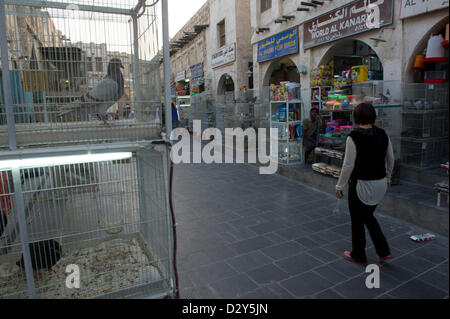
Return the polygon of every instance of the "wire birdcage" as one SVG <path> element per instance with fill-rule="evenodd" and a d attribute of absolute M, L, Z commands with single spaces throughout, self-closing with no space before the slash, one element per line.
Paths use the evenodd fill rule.
<path fill-rule="evenodd" d="M 6 21 L 6 37 L 7 41 L 1 48 L 8 51 L 8 66 L 11 82 L 12 99 L 17 145 L 22 147 L 97 142 L 135 141 L 159 138 L 161 113 L 160 45 L 161 33 L 160 26 L 159 1 L 141 0 L 75 0 L 69 1 L 5 0 L 5 17 L 0 17 Z M 8 144 L 7 116 L 3 95 L 0 99 L 0 147 L 6 148 Z M 8 69 L 3 65 L 2 70 Z"/>
<path fill-rule="evenodd" d="M 0 22 L 6 25 L 0 32 L 2 90 L 0 90 L 0 149 L 10 147 L 10 151 L 0 151 L 0 298 L 69 298 L 172 297 L 177 291 L 174 244 L 175 232 L 170 198 L 171 186 L 171 167 L 167 147 L 159 141 L 161 129 L 160 33 L 159 0 L 76 0 L 70 1 L 0 0 Z"/>
<path fill-rule="evenodd" d="M 0 175 L 2 214 L 8 218 L 3 224 L 0 245 L 0 298 L 76 298 L 173 297 L 175 289 L 172 221 L 169 213 L 169 157 L 167 148 L 163 145 L 138 147 L 128 144 L 113 153 L 98 150 L 92 158 L 81 155 L 65 155 L 61 152 L 58 156 L 40 159 L 41 167 L 26 160 L 20 164 L 2 162 Z M 72 287 L 68 283 L 68 268 L 74 265 L 79 269 L 79 286 Z M 29 245 L 31 272 L 24 267 L 26 260 L 24 245 Z M 20 225 L 19 205 L 23 205 L 26 225 Z M 19 184 L 20 193 L 15 187 Z"/>

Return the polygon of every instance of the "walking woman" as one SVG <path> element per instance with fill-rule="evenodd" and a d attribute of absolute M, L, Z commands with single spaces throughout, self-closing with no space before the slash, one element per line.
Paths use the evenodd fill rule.
<path fill-rule="evenodd" d="M 352 252 L 344 251 L 344 257 L 350 261 L 366 266 L 367 265 L 365 228 L 366 226 L 374 244 L 380 263 L 392 258 L 388 243 L 374 215 L 377 205 L 381 202 L 391 185 L 391 178 L 395 160 L 391 141 L 383 129 L 378 128 L 374 125 L 377 117 L 375 109 L 371 104 L 363 103 L 356 107 L 353 114 L 355 124 L 357 128 L 353 130 L 347 140 L 345 157 L 340 178 L 336 187 L 336 196 L 342 199 L 344 186 L 349 185 L 348 200 L 351 218 L 352 238 Z"/>

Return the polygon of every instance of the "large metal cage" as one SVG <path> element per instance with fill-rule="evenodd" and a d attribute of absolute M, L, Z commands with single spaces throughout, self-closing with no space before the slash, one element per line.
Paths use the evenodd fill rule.
<path fill-rule="evenodd" d="M 99 146 L 90 149 L 89 155 L 84 147 L 69 150 L 51 149 L 42 154 L 34 150 L 25 151 L 20 154 L 1 154 L 3 159 L 0 163 L 1 232 L 0 237 L 0 298 L 109 298 L 174 297 L 176 286 L 174 263 L 174 237 L 169 198 L 170 178 L 169 151 L 164 144 L 154 145 L 150 143 L 141 146 L 125 143 L 114 147 Z M 79 287 L 74 286 L 75 280 L 68 279 L 74 266 L 78 267 Z"/>
<path fill-rule="evenodd" d="M 50 1 L 28 0 L 2 0 L 5 10 L 0 10 L 0 20 L 4 21 L 6 29 L 0 27 L 3 62 L 0 66 L 0 77 L 7 77 L 10 89 L 0 91 L 0 148 L 7 148 L 13 137 L 18 147 L 45 146 L 80 143 L 129 141 L 144 140 L 159 138 L 161 123 L 161 79 L 160 70 L 162 34 L 161 30 L 160 1 L 146 0 L 73 0 L 69 1 L 57 0 Z M 4 105 L 10 100 L 12 114 L 8 117 L 8 108 Z"/>

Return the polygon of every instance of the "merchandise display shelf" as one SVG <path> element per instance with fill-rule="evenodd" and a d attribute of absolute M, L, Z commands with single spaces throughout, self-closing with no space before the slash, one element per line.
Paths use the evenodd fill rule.
<path fill-rule="evenodd" d="M 278 144 L 278 163 L 289 165 L 298 163 L 302 161 L 303 146 L 301 132 L 301 127 L 303 116 L 303 104 L 301 99 L 294 99 L 280 100 L 270 101 L 270 128 L 276 128 L 279 130 L 277 139 L 274 137 L 270 138 L 271 143 L 276 141 Z"/>

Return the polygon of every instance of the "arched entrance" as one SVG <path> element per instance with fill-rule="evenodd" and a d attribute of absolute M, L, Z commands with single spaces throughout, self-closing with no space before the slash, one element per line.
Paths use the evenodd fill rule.
<path fill-rule="evenodd" d="M 217 91 L 218 95 L 224 95 L 228 93 L 233 93 L 235 90 L 235 86 L 234 81 L 231 75 L 227 74 L 225 74 L 221 76 L 221 77 L 218 84 L 218 88 Z"/>
<path fill-rule="evenodd" d="M 287 81 L 298 83 L 300 82 L 300 79 L 297 66 L 290 58 L 286 58 L 279 59 L 272 62 L 266 72 L 263 82 L 263 86 L 266 87 L 272 84 L 279 85 L 280 82 Z"/>
<path fill-rule="evenodd" d="M 383 69 L 382 62 L 373 48 L 364 42 L 359 40 L 350 39 L 338 43 L 329 49 L 321 59 L 320 65 L 333 65 L 333 73 L 335 77 L 340 75 L 345 71 L 350 69 L 355 66 L 366 65 L 368 66 L 368 76 L 367 80 L 383 80 Z"/>
<path fill-rule="evenodd" d="M 406 66 L 405 74 L 405 78 L 406 82 L 413 83 L 419 83 L 423 82 L 425 69 L 417 68 L 413 68 L 415 61 L 417 55 L 425 55 L 424 52 L 427 48 L 428 42 L 431 36 L 440 34 L 445 38 L 445 27 L 449 22 L 449 17 L 447 16 L 437 23 L 432 26 L 431 27 L 428 32 L 426 32 L 420 41 L 419 40 L 413 51 Z M 436 67 L 433 65 L 428 65 L 428 67 Z M 445 65 L 445 70 L 447 67 Z"/>

